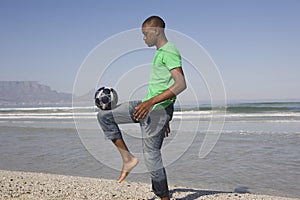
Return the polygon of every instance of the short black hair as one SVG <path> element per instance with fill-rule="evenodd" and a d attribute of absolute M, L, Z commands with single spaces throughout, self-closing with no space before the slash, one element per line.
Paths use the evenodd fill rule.
<path fill-rule="evenodd" d="M 143 25 L 145 24 L 149 24 L 155 27 L 165 28 L 165 23 L 163 19 L 161 17 L 157 16 L 151 16 L 147 18 L 143 23 Z"/>

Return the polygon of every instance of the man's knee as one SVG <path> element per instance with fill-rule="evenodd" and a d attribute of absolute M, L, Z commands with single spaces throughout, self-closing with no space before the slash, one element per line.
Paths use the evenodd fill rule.
<path fill-rule="evenodd" d="M 97 118 L 100 123 L 103 122 L 111 121 L 112 116 L 111 112 L 105 111 L 100 110 L 97 115 Z"/>

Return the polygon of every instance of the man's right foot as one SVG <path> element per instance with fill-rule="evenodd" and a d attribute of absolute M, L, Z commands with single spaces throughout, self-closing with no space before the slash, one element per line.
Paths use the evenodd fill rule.
<path fill-rule="evenodd" d="M 119 178 L 117 182 L 120 183 L 124 180 L 133 168 L 136 167 L 136 166 L 139 162 L 138 158 L 134 157 L 131 159 L 129 160 L 131 161 L 125 162 L 123 163 L 123 167 Z"/>

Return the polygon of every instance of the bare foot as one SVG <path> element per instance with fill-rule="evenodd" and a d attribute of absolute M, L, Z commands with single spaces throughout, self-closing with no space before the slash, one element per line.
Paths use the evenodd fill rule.
<path fill-rule="evenodd" d="M 134 157 L 130 160 L 131 161 L 125 162 L 123 163 L 123 167 L 119 178 L 117 182 L 120 183 L 124 180 L 132 169 L 137 165 L 139 161 L 138 158 Z"/>

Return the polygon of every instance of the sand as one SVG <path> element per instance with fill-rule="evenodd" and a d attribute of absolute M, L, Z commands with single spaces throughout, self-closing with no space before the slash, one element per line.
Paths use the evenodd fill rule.
<path fill-rule="evenodd" d="M 114 180 L 99 179 L 82 177 L 78 177 L 40 173 L 18 172 L 0 170 L 0 199 L 16 199 L 25 200 L 30 199 L 48 200 L 63 199 L 70 200 L 89 199 L 93 200 L 100 199 L 118 199 L 122 200 L 137 199 L 158 199 L 151 190 L 150 184 L 134 182 L 129 182 L 125 181 L 119 184 Z M 275 197 L 274 196 L 258 195 L 246 193 L 245 194 L 225 192 L 218 192 L 210 190 L 195 189 L 191 188 L 175 186 L 170 186 L 171 195 L 172 199 L 182 199 L 223 200 L 229 199 L 238 200 L 286 200 L 299 199 L 297 198 Z"/>

